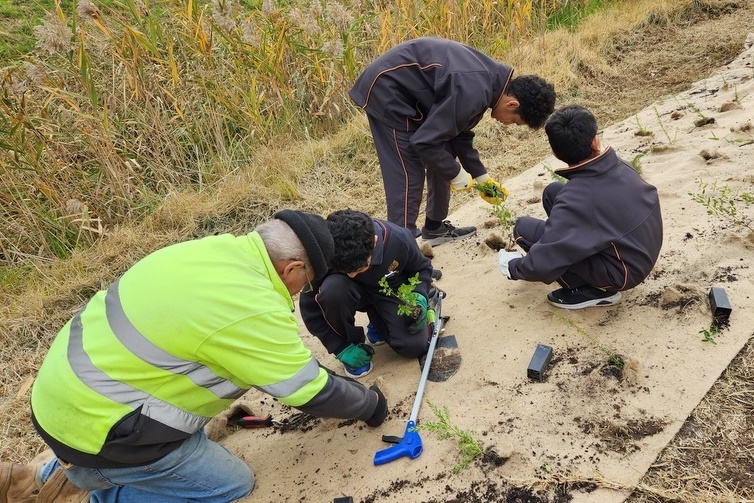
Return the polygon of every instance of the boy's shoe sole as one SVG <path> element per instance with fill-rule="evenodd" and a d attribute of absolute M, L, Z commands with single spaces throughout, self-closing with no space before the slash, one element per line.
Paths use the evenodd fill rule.
<path fill-rule="evenodd" d="M 373 370 L 373 366 L 370 361 L 368 364 L 362 367 L 356 369 L 349 367 L 344 364 L 344 371 L 345 375 L 352 378 L 357 379 L 361 378 L 367 375 Z"/>
<path fill-rule="evenodd" d="M 453 241 L 458 241 L 466 239 L 472 237 L 476 235 L 476 230 L 467 234 L 456 236 L 441 236 L 433 238 L 426 238 L 422 237 L 421 240 L 422 243 L 426 243 L 432 246 L 438 246 L 438 245 Z"/>
<path fill-rule="evenodd" d="M 547 297 L 548 302 L 554 306 L 565 309 L 574 310 L 590 307 L 609 307 L 619 302 L 621 298 L 621 293 L 617 292 L 607 297 L 591 299 L 579 303 L 569 304 L 558 302 L 553 295 L 556 292 L 551 292 Z"/>

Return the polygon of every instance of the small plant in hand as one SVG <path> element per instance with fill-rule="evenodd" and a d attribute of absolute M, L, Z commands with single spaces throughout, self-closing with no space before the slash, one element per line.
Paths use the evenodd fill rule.
<path fill-rule="evenodd" d="M 494 183 L 484 182 L 486 183 L 475 183 L 474 188 L 484 195 L 488 201 L 492 202 L 492 211 L 498 221 L 498 223 L 502 228 L 504 233 L 508 233 L 512 228 L 514 224 L 514 220 L 510 211 L 505 205 L 505 201 L 509 195 L 508 190 Z"/>
<path fill-rule="evenodd" d="M 498 184 L 487 181 L 482 183 L 475 183 L 473 187 L 488 198 L 498 201 L 501 203 L 506 199 L 509 194 L 507 189 L 500 187 Z"/>
<path fill-rule="evenodd" d="M 417 298 L 418 294 L 414 292 L 415 286 L 422 282 L 419 278 L 419 273 L 416 273 L 413 277 L 409 278 L 407 283 L 401 284 L 395 292 L 388 282 L 388 278 L 384 276 L 379 280 L 380 292 L 385 295 L 397 297 L 401 302 L 398 309 L 398 314 L 410 317 L 417 317 Z"/>
<path fill-rule="evenodd" d="M 453 468 L 452 472 L 456 474 L 462 470 L 472 461 L 483 453 L 482 445 L 480 441 L 476 440 L 469 432 L 462 430 L 451 423 L 447 406 L 445 406 L 441 409 L 427 400 L 428 405 L 437 417 L 439 421 L 431 422 L 426 422 L 417 426 L 417 430 L 425 430 L 435 434 L 440 440 L 453 439 L 457 439 L 458 445 L 462 460 Z"/>

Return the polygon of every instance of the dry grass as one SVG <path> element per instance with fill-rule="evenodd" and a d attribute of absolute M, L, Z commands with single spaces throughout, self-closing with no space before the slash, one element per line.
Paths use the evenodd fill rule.
<path fill-rule="evenodd" d="M 754 372 L 754 342 L 750 341 L 742 350 L 690 416 L 671 444 L 664 450 L 643 480 L 643 485 L 664 489 L 662 494 L 649 494 L 638 492 L 628 499 L 630 503 L 663 503 L 669 501 L 698 502 L 733 502 L 754 501 L 754 486 L 751 482 L 754 476 Z"/>
<path fill-rule="evenodd" d="M 23 268 L 0 271 L 0 280 L 11 287 L 0 291 L 0 349 L 3 365 L 0 374 L 0 416 L 5 424 L 0 435 L 0 459 L 24 462 L 43 448 L 29 421 L 29 386 L 52 337 L 65 322 L 94 292 L 108 284 L 131 264 L 151 251 L 171 243 L 220 232 L 245 232 L 280 208 L 293 207 L 324 213 L 347 206 L 384 217 L 384 198 L 381 179 L 366 121 L 360 116 L 334 134 L 321 139 L 277 144 L 257 152 L 253 159 L 239 160 L 225 166 L 222 175 L 199 179 L 202 191 L 170 191 L 152 215 L 140 221 L 107 229 L 107 234 L 90 249 L 77 251 L 66 261 L 31 262 Z M 643 1 L 594 17 L 574 32 L 558 31 L 494 55 L 515 66 L 517 73 L 538 73 L 556 81 L 561 102 L 578 101 L 592 108 L 603 126 L 629 116 L 662 96 L 681 90 L 740 53 L 746 32 L 754 30 L 754 0 L 664 1 Z M 749 344 L 700 405 L 630 499 L 632 503 L 676 501 L 752 501 L 753 464 L 754 350 Z M 477 130 L 478 147 L 492 174 L 502 180 L 538 162 L 549 150 L 542 134 L 518 128 L 503 128 L 487 120 Z M 452 201 L 455 208 L 469 200 L 457 194 Z M 227 151 L 218 158 L 231 160 L 236 154 Z M 157 133 L 162 126 L 154 121 L 152 129 Z M 146 146 L 149 139 L 136 138 Z"/>

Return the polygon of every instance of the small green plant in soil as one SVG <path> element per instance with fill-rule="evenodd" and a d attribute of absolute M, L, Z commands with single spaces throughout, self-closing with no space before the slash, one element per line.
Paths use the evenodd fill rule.
<path fill-rule="evenodd" d="M 715 122 L 716 119 L 705 116 L 698 107 L 690 103 L 689 102 L 688 108 L 694 112 L 698 117 L 694 122 L 695 127 L 701 127 L 708 124 Z"/>
<path fill-rule="evenodd" d="M 744 215 L 739 211 L 738 205 L 741 204 L 748 208 L 754 201 L 754 193 L 747 191 L 738 193 L 726 185 L 718 185 L 716 180 L 711 183 L 696 180 L 699 190 L 695 193 L 689 192 L 688 195 L 691 196 L 693 201 L 702 205 L 707 209 L 707 214 L 712 216 L 719 217 L 727 220 L 737 227 L 743 227 L 754 232 L 754 222 L 750 216 Z"/>
<path fill-rule="evenodd" d="M 675 137 L 671 138 L 669 134 L 662 121 L 661 116 L 657 108 L 655 107 L 654 106 L 654 111 L 661 129 L 664 134 L 667 138 L 669 143 L 672 144 L 675 142 Z M 676 137 L 677 135 L 677 129 L 676 131 Z"/>
<path fill-rule="evenodd" d="M 512 214 L 505 204 L 505 201 L 509 194 L 508 190 L 493 183 L 475 183 L 474 188 L 492 201 L 492 213 L 497 218 L 498 222 L 504 233 L 509 233 L 514 224 L 514 220 Z"/>
<path fill-rule="evenodd" d="M 720 334 L 721 330 L 715 323 L 712 323 L 708 329 L 701 329 L 698 333 L 702 335 L 701 341 L 710 343 L 714 345 L 717 345 L 715 338 L 716 335 Z"/>
<path fill-rule="evenodd" d="M 434 434 L 441 440 L 452 439 L 456 439 L 458 444 L 462 460 L 453 468 L 452 473 L 457 474 L 462 470 L 472 461 L 483 453 L 482 445 L 480 441 L 476 440 L 470 433 L 459 428 L 451 423 L 448 407 L 444 406 L 441 408 L 428 401 L 426 402 L 438 419 L 437 421 L 423 423 L 417 426 L 417 430 L 428 431 Z"/>
<path fill-rule="evenodd" d="M 644 137 L 653 135 L 653 132 L 644 128 L 642 124 L 640 123 L 638 115 L 636 116 L 635 116 L 638 129 L 634 134 L 636 136 L 640 136 Z"/>
<path fill-rule="evenodd" d="M 637 173 L 641 174 L 642 169 L 641 160 L 646 154 L 645 153 L 642 153 L 638 154 L 633 158 L 631 162 L 631 166 L 634 168 Z"/>
<path fill-rule="evenodd" d="M 412 317 L 416 314 L 417 300 L 418 293 L 414 292 L 415 286 L 422 282 L 419 278 L 419 273 L 416 273 L 413 277 L 409 278 L 407 283 L 401 284 L 395 292 L 390 285 L 386 276 L 384 276 L 379 280 L 380 290 L 384 295 L 393 296 L 397 298 L 401 301 L 397 313 L 401 315 Z"/>
<path fill-rule="evenodd" d="M 568 182 L 566 178 L 561 176 L 556 173 L 555 172 L 553 168 L 546 164 L 544 164 L 543 167 L 545 170 L 551 177 L 554 181 L 565 183 Z"/>
<path fill-rule="evenodd" d="M 579 334 L 584 336 L 595 344 L 598 349 L 607 355 L 609 364 L 623 370 L 625 363 L 622 357 L 599 342 L 596 338 L 592 336 L 581 327 L 569 319 L 559 314 L 554 314 L 555 317 L 559 319 L 572 328 Z"/>
<path fill-rule="evenodd" d="M 504 233 L 508 233 L 512 228 L 515 222 L 511 213 L 509 209 L 503 204 L 493 205 L 492 211 Z"/>

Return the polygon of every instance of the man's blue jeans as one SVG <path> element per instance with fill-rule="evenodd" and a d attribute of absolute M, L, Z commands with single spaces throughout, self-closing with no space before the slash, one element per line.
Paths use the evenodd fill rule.
<path fill-rule="evenodd" d="M 219 444 L 208 440 L 203 429 L 188 438 L 183 445 L 163 458 L 148 465 L 125 468 L 94 469 L 75 466 L 65 469 L 69 480 L 82 489 L 92 491 L 91 503 L 163 503 L 191 501 L 213 503 L 226 503 L 250 495 L 254 485 L 254 475 L 245 463 Z M 55 457 L 43 469 L 41 476 L 45 482 L 61 465 Z"/>

